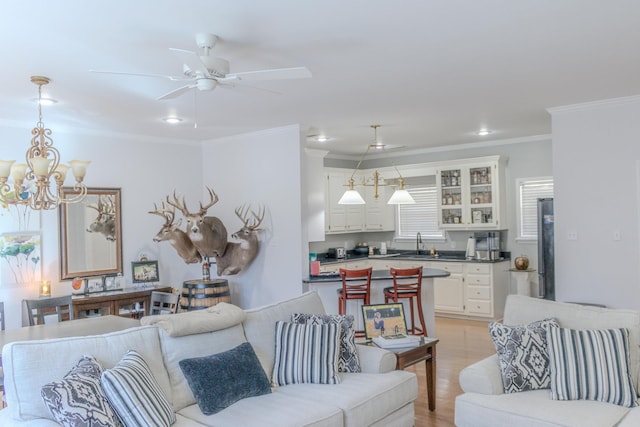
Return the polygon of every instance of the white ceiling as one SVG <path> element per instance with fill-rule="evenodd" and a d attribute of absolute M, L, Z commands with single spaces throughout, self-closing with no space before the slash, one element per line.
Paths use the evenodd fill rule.
<path fill-rule="evenodd" d="M 25 125 L 25 144 L 37 118 L 36 87 L 28 80 L 31 75 L 49 76 L 53 82 L 42 91 L 60 102 L 43 110 L 45 124 L 55 132 L 61 129 L 84 128 L 196 141 L 298 123 L 311 134 L 326 134 L 335 138 L 326 144 L 308 143 L 336 154 L 361 154 L 374 137 L 370 124 L 380 124 L 379 139 L 386 144 L 416 149 L 550 134 L 550 118 L 545 108 L 630 95 L 640 94 L 640 3 L 636 0 L 314 0 L 94 0 L 24 0 L 3 2 L 0 17 L 0 59 L 0 123 Z M 216 89 L 210 92 L 190 92 L 176 99 L 157 101 L 158 97 L 180 86 L 179 82 L 160 79 L 90 73 L 89 69 L 180 75 L 181 63 L 167 48 L 197 50 L 194 38 L 197 32 L 212 32 L 221 38 L 214 51 L 231 62 L 231 72 L 305 66 L 314 74 L 312 79 L 254 83 L 260 87 L 281 92 L 280 96 L 257 90 Z M 160 120 L 174 113 L 186 119 L 178 126 L 169 126 Z M 483 126 L 494 132 L 483 138 L 473 133 Z"/>

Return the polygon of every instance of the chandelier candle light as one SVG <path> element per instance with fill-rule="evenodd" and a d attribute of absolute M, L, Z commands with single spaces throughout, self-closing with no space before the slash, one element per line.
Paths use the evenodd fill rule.
<path fill-rule="evenodd" d="M 42 117 L 42 86 L 50 82 L 50 78 L 39 76 L 32 76 L 30 81 L 38 86 L 38 121 L 32 132 L 31 145 L 26 154 L 26 163 L 14 164 L 16 160 L 0 160 L 0 200 L 6 203 L 13 203 L 25 205 L 34 210 L 46 210 L 53 209 L 62 203 L 77 203 L 86 197 L 87 189 L 83 182 L 90 161 L 71 160 L 68 165 L 60 163 L 60 155 L 58 150 L 54 147 L 50 129 L 45 128 Z M 73 197 L 64 198 L 61 192 L 68 169 L 71 169 L 76 180 Z M 10 174 L 13 180 L 13 195 L 11 186 L 7 182 Z M 51 188 L 54 181 L 56 186 Z"/>
<path fill-rule="evenodd" d="M 348 181 L 348 188 L 338 202 L 338 204 L 365 204 L 366 202 L 355 188 L 355 184 L 354 177 L 364 159 L 371 148 L 378 150 L 380 149 L 384 150 L 385 145 L 379 142 L 377 138 L 377 129 L 381 125 L 370 125 L 374 130 L 374 142 L 370 144 L 360 160 Z M 397 167 L 393 163 L 393 166 L 399 177 L 397 186 L 399 187 L 392 195 L 387 204 L 414 204 L 415 200 L 404 187 L 404 180 Z M 358 184 L 361 186 L 374 186 L 374 198 L 379 198 L 378 187 L 383 186 L 396 186 L 396 184 L 386 184 L 376 169 L 373 174 L 373 184 Z"/>

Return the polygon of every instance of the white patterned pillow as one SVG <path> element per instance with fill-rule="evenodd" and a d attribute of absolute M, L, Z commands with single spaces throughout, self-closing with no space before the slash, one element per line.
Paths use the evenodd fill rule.
<path fill-rule="evenodd" d="M 126 427 L 168 427 L 176 421 L 176 417 L 171 405 L 160 388 L 149 367 L 142 357 L 135 350 L 130 350 L 124 355 L 116 366 L 103 372 L 101 378 L 102 387 L 109 401 Z"/>
<path fill-rule="evenodd" d="M 549 388 L 550 381 L 549 376 L 549 357 L 547 349 L 547 329 L 560 327 L 555 319 L 546 319 L 526 325 L 509 326 L 496 322 L 490 322 L 489 331 L 497 352 L 500 363 L 504 392 L 510 393 Z"/>
<path fill-rule="evenodd" d="M 338 371 L 343 372 L 360 373 L 361 369 L 359 358 L 355 342 L 355 331 L 353 327 L 354 319 L 354 315 L 318 314 L 312 314 L 294 313 L 292 316 L 292 322 L 298 324 L 327 324 L 332 323 L 337 324 L 340 328 L 340 355 L 338 363 Z"/>
<path fill-rule="evenodd" d="M 65 427 L 115 427 L 121 425 L 117 416 L 103 393 L 100 382 L 100 376 L 103 369 L 99 362 L 92 356 L 83 356 L 76 365 L 61 381 L 52 382 L 43 386 L 41 392 L 44 404 L 58 423 Z"/>
<path fill-rule="evenodd" d="M 275 386 L 281 385 L 302 383 L 335 384 L 341 383 L 337 369 L 339 350 L 339 329 L 337 324 L 310 325 L 289 323 L 277 320 L 275 330 L 275 356 L 272 381 Z"/>
<path fill-rule="evenodd" d="M 605 402 L 627 407 L 637 407 L 636 392 L 631 378 L 629 366 L 629 343 L 628 330 L 624 328 L 605 330 L 575 330 L 564 328 L 557 328 L 549 331 L 548 344 L 550 358 L 551 386 L 551 397 L 555 400 L 592 400 Z"/>

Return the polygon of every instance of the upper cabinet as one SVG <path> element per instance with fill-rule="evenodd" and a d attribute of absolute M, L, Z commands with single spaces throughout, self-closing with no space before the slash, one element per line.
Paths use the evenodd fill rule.
<path fill-rule="evenodd" d="M 386 204 L 396 187 L 378 186 L 378 196 L 377 198 L 372 184 L 369 180 L 366 186 L 355 186 L 357 190 L 365 200 L 365 205 L 341 205 L 337 203 L 347 189 L 347 183 L 353 172 L 352 170 L 326 169 L 325 174 L 325 233 L 330 234 L 369 231 L 395 231 L 395 206 Z M 362 182 L 362 175 L 358 174 L 355 178 L 357 182 Z"/>
<path fill-rule="evenodd" d="M 481 229 L 502 228 L 506 225 L 503 219 L 505 198 L 504 193 L 504 161 L 498 156 L 477 159 L 472 159 L 467 162 L 450 163 L 437 169 L 436 178 L 438 193 L 438 221 L 441 229 Z"/>
<path fill-rule="evenodd" d="M 325 233 L 334 233 L 359 232 L 363 230 L 363 205 L 340 205 L 338 202 L 347 188 L 346 184 L 351 175 L 351 172 L 335 170 L 325 171 L 325 185 L 326 195 L 325 200 L 326 204 L 325 211 Z"/>

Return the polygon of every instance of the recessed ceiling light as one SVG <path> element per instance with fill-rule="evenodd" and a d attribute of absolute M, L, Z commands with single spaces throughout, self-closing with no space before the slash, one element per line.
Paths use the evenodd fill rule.
<path fill-rule="evenodd" d="M 176 117 L 167 117 L 162 120 L 169 124 L 177 124 L 183 121 L 183 119 Z"/>
<path fill-rule="evenodd" d="M 485 129 L 480 129 L 477 133 L 478 136 L 486 136 L 492 133 L 492 131 Z"/>
<path fill-rule="evenodd" d="M 39 102 L 41 106 L 42 105 L 46 105 L 44 106 L 52 105 L 58 102 L 57 100 L 50 98 L 46 98 L 44 97 L 41 99 L 34 98 L 33 101 L 37 103 Z"/>

